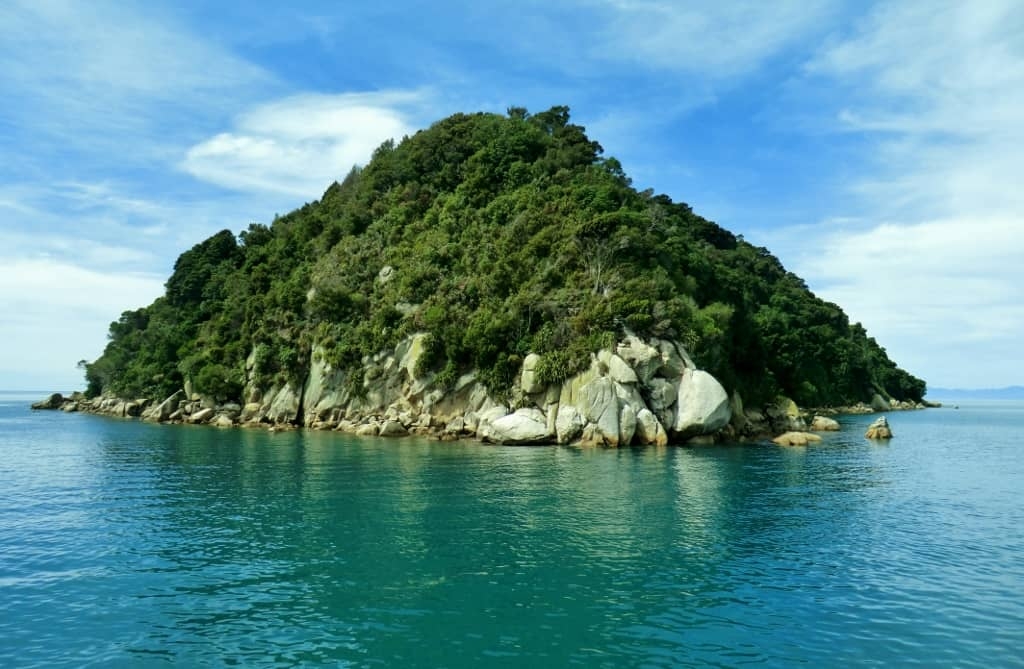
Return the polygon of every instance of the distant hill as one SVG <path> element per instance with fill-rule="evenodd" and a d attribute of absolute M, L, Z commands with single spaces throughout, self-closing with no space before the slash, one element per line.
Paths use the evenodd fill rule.
<path fill-rule="evenodd" d="M 927 392 L 927 398 L 932 400 L 951 399 L 962 399 L 1015 400 L 1024 399 L 1024 386 L 1010 386 L 1005 388 L 983 389 L 929 388 Z"/>

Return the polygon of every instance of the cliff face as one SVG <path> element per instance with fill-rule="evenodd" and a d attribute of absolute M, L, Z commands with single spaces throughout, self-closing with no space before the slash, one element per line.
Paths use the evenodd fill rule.
<path fill-rule="evenodd" d="M 601 147 L 569 120 L 568 109 L 558 107 L 535 115 L 511 108 L 508 116 L 456 114 L 396 144 L 384 143 L 367 165 L 328 187 L 321 200 L 238 234 L 223 230 L 180 255 L 162 298 L 111 323 L 109 346 L 86 370 L 89 396 L 170 398 L 183 391 L 168 416 L 224 415 L 222 422 L 256 419 L 274 424 L 354 423 L 366 432 L 437 428 L 433 422 L 482 420 L 491 411 L 494 440 L 528 441 L 558 432 L 558 423 L 591 442 L 614 443 L 647 428 L 683 440 L 713 432 L 728 420 L 723 395 L 765 407 L 781 394 L 807 406 L 852 404 L 878 397 L 917 402 L 925 384 L 897 367 L 859 324 L 851 324 L 838 306 L 818 299 L 765 249 L 755 247 L 665 196 L 634 189 L 615 158 L 601 158 Z M 517 411 L 514 418 L 497 417 L 499 408 Z"/>
<path fill-rule="evenodd" d="M 627 336 L 613 348 L 597 351 L 586 369 L 562 381 L 544 384 L 536 376 L 542 357 L 534 353 L 526 356 L 507 399 L 495 399 L 472 371 L 463 375 L 449 388 L 440 387 L 437 372 L 418 373 L 428 335 L 419 332 L 401 341 L 394 349 L 365 359 L 357 371 L 336 368 L 325 360 L 322 350 L 314 351 L 308 375 L 301 387 L 287 384 L 262 388 L 251 373 L 245 391 L 247 403 L 241 407 L 229 403 L 218 408 L 211 399 L 179 392 L 143 411 L 142 418 L 157 421 L 175 420 L 229 424 L 299 425 L 319 429 L 336 429 L 363 435 L 397 436 L 410 433 L 452 437 L 473 436 L 496 443 L 515 444 L 554 443 L 592 445 L 666 444 L 719 433 L 729 425 L 732 412 L 726 390 L 708 373 L 697 369 L 679 342 Z M 353 384 L 349 376 L 357 373 L 363 381 Z"/>

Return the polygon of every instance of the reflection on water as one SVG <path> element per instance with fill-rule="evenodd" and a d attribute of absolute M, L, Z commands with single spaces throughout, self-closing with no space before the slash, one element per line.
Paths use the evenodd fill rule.
<path fill-rule="evenodd" d="M 859 417 L 846 418 L 846 429 L 815 447 L 782 449 L 771 446 L 624 449 L 516 448 L 406 440 L 360 440 L 334 434 L 158 426 L 61 414 L 27 416 L 0 405 L 0 419 L 25 426 L 1 442 L 0 483 L 8 493 L 0 508 L 0 664 L 261 664 L 448 666 L 513 665 L 569 666 L 901 663 L 909 658 L 924 664 L 1012 665 L 1024 630 L 1021 512 L 1016 491 L 1024 466 L 1013 441 L 963 441 L 969 422 L 945 422 L 942 412 L 907 414 L 896 421 L 897 437 L 888 447 L 864 442 Z"/>

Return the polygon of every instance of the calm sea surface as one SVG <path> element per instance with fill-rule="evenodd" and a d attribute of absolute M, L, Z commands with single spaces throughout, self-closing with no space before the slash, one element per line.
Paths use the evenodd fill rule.
<path fill-rule="evenodd" d="M 861 438 L 870 417 L 843 418 L 843 430 L 813 448 L 781 448 L 770 445 L 613 450 L 444 444 L 422 440 L 364 440 L 327 433 L 284 433 L 159 425 L 26 409 L 39 395 L 0 394 L 0 667 L 209 666 L 473 667 L 886 666 L 1024 667 L 1024 403 L 960 403 L 960 408 L 890 414 L 896 439 L 876 445 Z"/>

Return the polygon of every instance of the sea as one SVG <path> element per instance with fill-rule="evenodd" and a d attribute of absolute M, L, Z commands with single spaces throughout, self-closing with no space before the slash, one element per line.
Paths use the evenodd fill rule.
<path fill-rule="evenodd" d="M 1024 402 L 977 402 L 887 415 L 895 437 L 883 443 L 862 438 L 873 416 L 840 416 L 842 430 L 807 448 L 764 443 L 662 448 L 509 447 L 418 439 L 363 439 L 327 432 L 172 426 L 27 408 L 44 393 L 0 393 L 0 667 L 745 667 L 1023 667 L 1024 659 Z"/>

